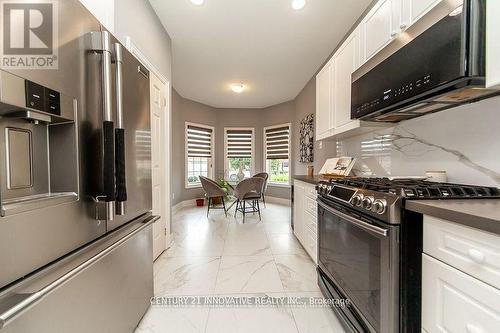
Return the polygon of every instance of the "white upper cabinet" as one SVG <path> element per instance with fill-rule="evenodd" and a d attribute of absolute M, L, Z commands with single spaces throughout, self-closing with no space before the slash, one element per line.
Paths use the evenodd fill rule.
<path fill-rule="evenodd" d="M 380 0 L 368 13 L 363 19 L 360 24 L 362 39 L 362 46 L 363 52 L 361 61 L 366 62 L 388 44 L 391 42 L 394 37 L 398 34 L 399 30 L 398 24 L 400 20 L 400 16 L 401 0 Z"/>
<path fill-rule="evenodd" d="M 329 61 L 321 71 L 316 75 L 316 140 L 320 140 L 327 137 L 334 121 L 332 97 L 333 91 L 332 87 L 333 61 Z"/>
<path fill-rule="evenodd" d="M 357 68 L 359 61 L 359 39 L 358 30 L 355 30 L 346 40 L 339 49 L 334 56 L 333 89 L 334 94 L 333 97 L 334 123 L 336 128 L 343 126 L 351 121 L 351 90 L 352 74 Z"/>
<path fill-rule="evenodd" d="M 420 19 L 423 16 L 435 6 L 443 0 L 399 0 L 402 1 L 401 6 L 401 13 L 400 30 L 404 30 Z"/>
<path fill-rule="evenodd" d="M 114 33 L 114 0 L 80 0 L 81 3 L 99 20 L 101 24 L 105 26 L 111 33 Z"/>

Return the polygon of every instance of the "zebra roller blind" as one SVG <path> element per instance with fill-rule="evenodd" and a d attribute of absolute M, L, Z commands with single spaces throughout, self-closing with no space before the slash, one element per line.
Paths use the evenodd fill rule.
<path fill-rule="evenodd" d="M 252 158 L 253 142 L 253 133 L 252 129 L 226 129 L 226 150 L 227 158 Z"/>
<path fill-rule="evenodd" d="M 284 125 L 279 127 L 269 128 L 265 128 L 265 140 L 266 158 L 267 160 L 278 159 L 289 159 L 289 153 L 290 131 L 290 125 Z"/>
<path fill-rule="evenodd" d="M 187 143 L 188 157 L 201 157 L 212 158 L 212 147 L 213 129 L 189 124 L 187 126 Z"/>

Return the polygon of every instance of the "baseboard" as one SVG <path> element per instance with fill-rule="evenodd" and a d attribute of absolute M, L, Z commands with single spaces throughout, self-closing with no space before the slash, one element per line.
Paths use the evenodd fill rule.
<path fill-rule="evenodd" d="M 291 205 L 291 200 L 289 199 L 281 198 L 270 196 L 265 196 L 265 198 L 266 202 L 279 204 L 289 206 Z"/>
<path fill-rule="evenodd" d="M 176 205 L 172 206 L 172 214 L 176 213 L 179 210 L 186 207 L 191 207 L 196 205 L 196 199 L 190 199 L 177 203 Z"/>

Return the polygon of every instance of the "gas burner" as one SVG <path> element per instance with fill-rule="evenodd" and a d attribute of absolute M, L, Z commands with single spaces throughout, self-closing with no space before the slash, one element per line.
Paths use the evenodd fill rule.
<path fill-rule="evenodd" d="M 348 178 L 344 179 L 334 179 L 327 181 L 320 181 L 317 187 L 318 195 L 327 200 L 339 202 L 350 207 L 350 208 L 391 224 L 398 224 L 401 218 L 400 214 L 404 206 L 404 200 L 435 199 L 463 199 L 486 198 L 500 198 L 500 190 L 493 187 L 476 186 L 446 183 L 437 183 L 414 178 L 400 179 L 376 178 Z"/>
<path fill-rule="evenodd" d="M 455 199 L 460 198 L 481 198 L 500 197 L 500 191 L 498 188 L 481 186 L 476 186 L 446 183 L 439 183 L 415 179 L 399 179 L 379 178 L 355 178 L 353 179 L 341 179 L 331 180 L 330 183 L 345 185 L 351 187 L 395 195 L 409 199 L 438 199 L 451 198 Z"/>

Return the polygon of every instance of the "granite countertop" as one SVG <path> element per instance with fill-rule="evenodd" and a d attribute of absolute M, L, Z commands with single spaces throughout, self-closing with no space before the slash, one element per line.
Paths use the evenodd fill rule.
<path fill-rule="evenodd" d="M 452 199 L 448 200 L 410 200 L 406 201 L 405 209 L 412 211 L 446 220 L 500 235 L 500 199 Z"/>
<path fill-rule="evenodd" d="M 317 185 L 319 181 L 323 180 L 323 178 L 319 175 L 310 176 L 306 175 L 296 175 L 292 177 L 293 179 L 309 183 L 315 185 Z"/>

